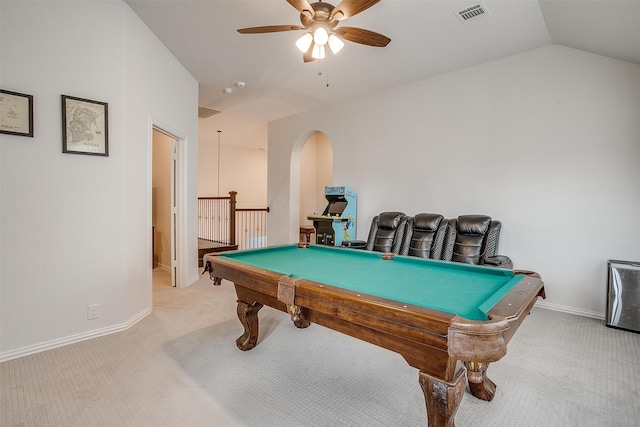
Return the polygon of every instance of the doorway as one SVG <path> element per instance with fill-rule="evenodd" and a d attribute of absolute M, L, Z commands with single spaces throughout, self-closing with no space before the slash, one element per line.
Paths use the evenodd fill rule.
<path fill-rule="evenodd" d="M 178 201 L 179 188 L 177 179 L 179 170 L 178 153 L 179 139 L 159 127 L 153 126 L 152 133 L 152 243 L 153 267 L 161 269 L 170 273 L 171 279 L 170 284 L 174 287 L 178 286 L 178 273 L 180 266 L 178 262 L 179 230 L 178 214 L 179 210 Z"/>

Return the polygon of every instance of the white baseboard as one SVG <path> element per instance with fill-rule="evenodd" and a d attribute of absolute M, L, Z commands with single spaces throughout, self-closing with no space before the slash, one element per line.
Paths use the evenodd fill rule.
<path fill-rule="evenodd" d="M 118 325 L 115 325 L 78 334 L 29 346 L 6 352 L 0 353 L 0 363 L 25 356 L 53 349 L 67 345 L 127 330 L 145 317 L 151 313 L 151 309 L 146 309 L 126 322 Z"/>
<path fill-rule="evenodd" d="M 158 268 L 167 271 L 171 271 L 171 267 L 170 266 L 159 263 L 157 263 L 155 268 Z"/>
<path fill-rule="evenodd" d="M 198 281 L 201 277 L 198 273 L 197 275 L 193 277 L 189 280 L 188 279 L 187 287 L 190 286 Z"/>
<path fill-rule="evenodd" d="M 572 314 L 603 320 L 605 319 L 605 314 L 586 310 L 579 309 L 572 307 L 549 303 L 544 301 L 538 300 L 535 305 L 537 307 Z"/>
<path fill-rule="evenodd" d="M 0 363 L 21 357 L 33 354 L 67 345 L 127 330 L 152 312 L 150 309 L 146 309 L 125 323 L 62 338 L 2 353 L 0 353 Z M 546 309 L 603 320 L 606 316 L 602 313 L 578 309 L 572 307 L 549 303 L 542 301 L 538 301 L 534 306 Z M 190 285 L 197 281 L 199 277 L 191 278 Z"/>

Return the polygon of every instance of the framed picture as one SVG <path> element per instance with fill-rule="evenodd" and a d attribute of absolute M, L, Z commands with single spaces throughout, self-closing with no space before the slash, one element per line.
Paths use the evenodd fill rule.
<path fill-rule="evenodd" d="M 62 95 L 62 123 L 63 153 L 84 154 L 89 155 L 108 156 L 108 104 L 103 102 L 94 101 L 86 99 Z"/>
<path fill-rule="evenodd" d="M 31 137 L 33 137 L 33 96 L 4 90 L 0 90 L 0 133 Z"/>

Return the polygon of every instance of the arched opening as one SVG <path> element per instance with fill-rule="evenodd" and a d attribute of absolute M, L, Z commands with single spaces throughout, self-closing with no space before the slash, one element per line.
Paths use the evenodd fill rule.
<path fill-rule="evenodd" d="M 327 204 L 325 196 L 325 187 L 333 185 L 333 149 L 329 140 L 324 133 L 316 131 L 307 140 L 302 148 L 300 160 L 300 171 L 299 222 L 301 230 L 306 229 L 313 229 L 313 221 L 307 218 L 310 215 L 320 215 Z"/>
<path fill-rule="evenodd" d="M 324 187 L 333 185 L 333 148 L 327 135 L 319 131 L 312 131 L 300 137 L 292 149 L 290 169 L 290 219 L 296 227 L 290 231 L 289 242 L 299 241 L 301 227 L 313 228 L 313 222 L 306 218 L 310 215 L 323 211 L 326 206 Z"/>

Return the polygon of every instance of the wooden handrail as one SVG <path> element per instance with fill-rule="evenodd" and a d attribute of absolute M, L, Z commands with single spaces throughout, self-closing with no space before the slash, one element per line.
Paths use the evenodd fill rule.
<path fill-rule="evenodd" d="M 237 191 L 230 191 L 228 196 L 197 197 L 199 201 L 217 206 L 224 206 L 224 214 L 219 210 L 215 211 L 218 215 L 212 214 L 217 219 L 216 224 L 226 223 L 224 230 L 217 229 L 220 234 L 213 234 L 220 237 L 212 237 L 207 230 L 204 234 L 200 232 L 203 223 L 199 221 L 199 236 L 208 235 L 202 239 L 228 244 L 230 246 L 244 246 L 248 240 L 266 242 L 266 213 L 270 212 L 270 207 L 260 208 L 237 208 Z M 208 218 L 211 213 L 204 213 L 201 218 Z M 257 236 L 260 240 L 255 240 Z M 257 234 L 251 234 L 257 232 Z"/>
<path fill-rule="evenodd" d="M 254 211 L 259 212 L 263 211 L 266 212 L 270 212 L 270 208 L 268 207 L 264 208 L 238 208 L 237 207 L 236 212 L 245 211 Z"/>

